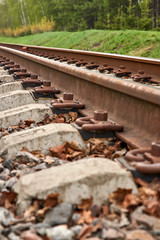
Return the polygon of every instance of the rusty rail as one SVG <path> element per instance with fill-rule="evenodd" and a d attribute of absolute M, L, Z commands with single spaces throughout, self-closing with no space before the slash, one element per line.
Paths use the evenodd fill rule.
<path fill-rule="evenodd" d="M 11 48 L 0 46 L 0 53 L 11 59 L 15 62 L 20 64 L 30 71 L 39 75 L 44 79 L 51 81 L 58 88 L 65 91 L 73 92 L 76 97 L 85 103 L 86 107 L 86 110 L 82 110 L 84 114 L 87 113 L 93 112 L 93 110 L 106 110 L 109 114 L 110 118 L 115 121 L 124 126 L 124 133 L 117 133 L 118 137 L 119 137 L 134 147 L 148 147 L 153 141 L 158 142 L 160 138 L 160 89 L 140 84 L 129 80 L 121 79 L 111 76 L 102 74 L 62 63 L 15 50 L 14 48 L 20 49 L 23 45 L 2 44 Z M 124 64 L 128 67 L 127 68 L 132 70 L 132 73 L 137 72 L 137 69 L 143 68 L 147 74 L 153 73 L 151 75 L 158 79 L 160 71 L 160 62 L 159 60 L 130 57 L 108 54 L 71 50 L 43 48 L 39 47 L 29 46 L 29 48 L 36 49 L 40 49 L 46 52 L 48 51 L 56 52 L 57 56 L 60 52 L 67 57 L 73 57 L 80 58 L 83 54 L 83 59 L 89 60 L 97 59 L 94 61 L 100 63 L 108 61 L 109 65 L 118 66 Z"/>
<path fill-rule="evenodd" d="M 49 54 L 53 54 L 63 56 L 67 58 L 75 58 L 79 59 L 83 58 L 85 62 L 86 61 L 93 61 L 98 64 L 102 64 L 107 63 L 112 66 L 116 68 L 120 68 L 120 65 L 125 65 L 128 70 L 132 72 L 132 74 L 136 74 L 139 70 L 144 70 L 147 75 L 151 75 L 153 79 L 158 80 L 159 80 L 160 70 L 160 59 L 156 59 L 139 57 L 129 56 L 114 54 L 96 52 L 86 51 L 75 50 L 71 49 L 51 48 L 47 47 L 33 46 L 27 45 L 28 52 L 29 51 L 38 52 L 45 55 Z M 22 49 L 22 47 L 26 47 L 26 45 L 22 45 L 5 43 L 0 43 L 0 46 L 11 48 L 18 50 Z"/>

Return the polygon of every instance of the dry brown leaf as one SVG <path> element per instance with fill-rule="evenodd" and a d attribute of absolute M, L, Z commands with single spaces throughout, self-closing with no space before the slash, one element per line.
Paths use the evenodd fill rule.
<path fill-rule="evenodd" d="M 36 200 L 32 203 L 34 204 L 30 206 L 29 209 L 28 209 L 24 212 L 24 216 L 26 219 L 27 221 L 29 219 L 36 214 L 36 213 L 39 208 L 39 204 L 38 200 Z"/>
<path fill-rule="evenodd" d="M 107 216 L 110 212 L 108 205 L 103 205 L 102 208 L 102 213 Z"/>
<path fill-rule="evenodd" d="M 70 142 L 65 142 L 64 144 L 60 145 L 54 147 L 49 149 L 53 157 L 57 157 L 64 160 L 70 160 L 70 161 L 74 159 L 75 158 L 80 157 L 78 156 L 82 155 L 82 151 L 78 148 L 77 144 L 74 142 L 68 143 Z"/>
<path fill-rule="evenodd" d="M 59 194 L 57 193 L 53 193 L 49 195 L 48 195 L 44 203 L 44 206 L 47 207 L 51 208 L 52 207 L 56 206 L 58 204 L 58 200 Z"/>
<path fill-rule="evenodd" d="M 14 204 L 16 202 L 17 194 L 13 192 L 2 192 L 1 194 L 0 192 L 1 196 L 0 201 L 0 206 L 4 206 L 6 201 L 7 201 L 8 204 L 8 201 L 11 205 L 13 203 Z"/>
<path fill-rule="evenodd" d="M 28 148 L 24 147 L 20 150 L 22 151 L 29 152 Z"/>
<path fill-rule="evenodd" d="M 137 184 L 141 186 L 147 186 L 148 184 L 148 183 L 139 178 L 135 178 L 137 179 L 134 179 Z"/>
<path fill-rule="evenodd" d="M 62 154 L 64 152 L 65 152 L 66 143 L 65 143 L 61 145 L 59 145 L 49 149 L 53 157 L 59 157 L 61 153 Z"/>
<path fill-rule="evenodd" d="M 26 125 L 25 124 L 18 126 L 23 129 L 24 129 L 29 126 Z"/>
<path fill-rule="evenodd" d="M 8 132 L 4 132 L 2 135 L 2 136 L 6 136 L 10 134 Z"/>
<path fill-rule="evenodd" d="M 92 205 L 93 201 L 93 200 L 92 196 L 90 199 L 82 199 L 82 200 L 81 204 L 79 204 L 77 205 L 78 209 L 85 210 L 89 209 Z"/>
<path fill-rule="evenodd" d="M 93 219 L 92 214 L 90 210 L 83 210 L 81 218 L 79 219 L 78 224 L 82 224 L 86 223 L 87 224 L 91 224 L 94 218 Z"/>
<path fill-rule="evenodd" d="M 149 199 L 151 200 L 146 200 L 143 205 L 145 206 L 144 212 L 152 216 L 154 216 L 160 218 L 160 201 L 155 199 Z"/>
<path fill-rule="evenodd" d="M 127 194 L 131 194 L 132 190 L 133 189 L 123 189 L 119 188 L 109 196 L 109 201 L 116 204 L 117 205 L 119 205 L 123 206 L 123 202 Z"/>
<path fill-rule="evenodd" d="M 143 202 L 151 197 L 152 197 L 152 198 L 156 196 L 156 192 L 153 190 L 149 188 L 144 186 L 144 187 L 139 188 L 139 191 L 138 196 L 141 202 Z"/>
<path fill-rule="evenodd" d="M 71 121 L 74 122 L 78 117 L 78 113 L 76 112 L 69 112 L 70 118 L 71 116 Z"/>
<path fill-rule="evenodd" d="M 65 123 L 65 118 L 63 117 L 57 117 L 56 120 L 55 118 L 53 122 L 56 123 Z"/>
<path fill-rule="evenodd" d="M 25 124 L 28 126 L 29 126 L 34 123 L 35 123 L 35 121 L 31 119 L 27 119 L 29 120 L 25 120 Z"/>
<path fill-rule="evenodd" d="M 128 208 L 132 206 L 135 206 L 139 204 L 138 197 L 135 195 L 131 194 L 127 194 L 124 198 L 124 200 L 122 204 L 123 209 L 124 208 Z"/>
<path fill-rule="evenodd" d="M 39 158 L 44 157 L 46 156 L 42 154 L 40 150 L 36 150 L 29 152 L 36 157 Z"/>
<path fill-rule="evenodd" d="M 19 130 L 19 126 L 15 125 L 10 126 L 12 129 Z"/>

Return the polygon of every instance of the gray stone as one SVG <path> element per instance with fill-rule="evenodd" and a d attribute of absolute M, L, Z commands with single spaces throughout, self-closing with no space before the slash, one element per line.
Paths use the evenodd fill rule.
<path fill-rule="evenodd" d="M 0 191 L 2 191 L 2 190 L 5 186 L 5 181 L 4 180 L 0 180 Z"/>
<path fill-rule="evenodd" d="M 5 236 L 0 234 L 0 240 L 8 240 Z"/>
<path fill-rule="evenodd" d="M 12 170 L 10 173 L 10 175 L 11 177 L 18 176 L 22 175 L 22 171 L 18 170 Z"/>
<path fill-rule="evenodd" d="M 126 169 L 121 168 L 119 164 L 112 161 L 108 159 L 98 158 L 89 158 L 70 163 L 44 170 L 31 174 L 26 175 L 20 178 L 20 180 L 14 185 L 14 189 L 17 194 L 18 192 L 18 209 L 21 213 L 27 208 L 28 208 L 33 198 L 44 199 L 51 193 L 59 193 L 59 200 L 63 200 L 65 202 L 76 203 L 80 203 L 82 199 L 87 198 L 93 197 L 93 204 L 100 205 L 106 202 L 108 195 L 120 187 L 123 188 L 129 188 L 133 189 L 133 193 L 137 193 L 137 189 L 135 184 L 131 177 L 130 173 L 125 170 Z"/>
<path fill-rule="evenodd" d="M 36 163 L 40 163 L 40 160 L 32 154 L 28 152 L 24 151 L 21 151 L 16 154 L 16 159 L 17 161 L 23 163 L 21 164 L 26 164 L 32 162 L 32 161 Z"/>
<path fill-rule="evenodd" d="M 9 226 L 10 223 L 15 220 L 15 219 L 12 213 L 10 212 L 6 209 L 2 207 L 0 207 L 0 224 L 4 225 L 5 226 Z"/>
<path fill-rule="evenodd" d="M 104 229 L 102 229 L 102 234 L 101 236 L 102 238 L 108 240 L 106 239 L 113 240 L 118 240 L 125 239 L 125 234 L 113 228 L 109 228 L 108 230 Z"/>
<path fill-rule="evenodd" d="M 75 226 L 70 229 L 74 234 L 76 236 L 78 236 L 81 231 L 83 228 L 83 226 L 79 225 L 77 225 Z"/>
<path fill-rule="evenodd" d="M 138 213 L 138 211 L 134 211 L 131 216 L 132 220 L 136 221 L 138 224 L 142 224 L 146 226 L 148 226 L 146 227 L 154 230 L 159 230 L 160 228 L 160 219 L 153 216 L 150 216 L 146 214 L 142 213 Z"/>
<path fill-rule="evenodd" d="M 4 167 L 1 162 L 0 167 L 0 173 L 2 173 L 4 169 Z"/>
<path fill-rule="evenodd" d="M 46 163 L 42 163 L 34 167 L 35 171 L 43 170 L 47 168 Z"/>
<path fill-rule="evenodd" d="M 60 225 L 64 224 L 68 225 L 71 219 L 73 212 L 73 205 L 69 203 L 62 203 L 58 205 L 52 209 L 47 213 L 43 222 L 46 224 L 50 224 L 50 226 Z"/>
<path fill-rule="evenodd" d="M 128 231 L 126 232 L 126 236 L 127 240 L 155 240 L 148 231 L 142 230 L 136 229 L 138 230 Z"/>
<path fill-rule="evenodd" d="M 19 164 L 18 167 L 19 170 L 24 170 L 28 167 L 24 164 Z"/>
<path fill-rule="evenodd" d="M 58 226 L 53 228 L 47 229 L 46 233 L 47 231 L 47 236 L 52 240 L 73 240 L 74 238 L 74 233 L 65 226 Z"/>
<path fill-rule="evenodd" d="M 11 231 L 17 234 L 20 234 L 20 232 L 27 230 L 32 226 L 32 223 L 21 223 L 17 224 L 11 227 Z"/>
<path fill-rule="evenodd" d="M 6 189 L 11 190 L 14 185 L 17 181 L 17 178 L 15 177 L 13 177 L 8 180 L 7 181 L 5 185 Z"/>
<path fill-rule="evenodd" d="M 74 213 L 72 217 L 73 224 L 76 225 L 81 217 L 81 214 L 75 213 Z"/>
<path fill-rule="evenodd" d="M 48 224 L 43 223 L 39 223 L 34 225 L 33 226 L 32 224 L 31 229 L 35 229 L 36 233 L 40 235 L 41 236 L 45 236 L 46 234 L 47 227 L 48 228 L 50 228 L 50 225 Z"/>
<path fill-rule="evenodd" d="M 2 227 L 4 226 L 0 225 L 0 235 L 2 233 L 4 228 Z"/>
<path fill-rule="evenodd" d="M 9 175 L 10 174 L 10 170 L 8 168 L 4 168 L 4 170 L 1 174 L 5 175 Z"/>
<path fill-rule="evenodd" d="M 20 237 L 15 234 L 16 233 L 11 232 L 8 236 L 9 240 L 20 240 Z"/>
<path fill-rule="evenodd" d="M 13 162 L 10 160 L 4 160 L 6 161 L 2 161 L 4 162 L 2 163 L 4 167 L 5 168 L 9 169 L 11 172 L 13 169 Z"/>

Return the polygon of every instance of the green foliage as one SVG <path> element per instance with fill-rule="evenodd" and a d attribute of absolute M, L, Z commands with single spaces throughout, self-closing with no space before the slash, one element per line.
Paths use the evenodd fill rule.
<path fill-rule="evenodd" d="M 26 29 L 26 32 L 20 31 L 20 35 L 25 35 L 34 32 L 27 26 L 37 25 L 41 23 L 42 19 L 45 19 L 50 22 L 50 20 L 54 22 L 54 31 L 81 31 L 89 29 L 106 29 L 110 30 L 131 29 L 140 29 L 142 30 L 159 29 L 160 25 L 160 0 L 48 0 L 0 0 L 0 26 L 1 32 L 7 32 L 1 29 L 8 29 L 8 32 L 16 30 L 17 32 L 21 29 Z"/>

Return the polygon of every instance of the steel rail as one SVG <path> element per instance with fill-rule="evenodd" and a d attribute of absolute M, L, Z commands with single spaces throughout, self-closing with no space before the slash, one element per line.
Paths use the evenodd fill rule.
<path fill-rule="evenodd" d="M 75 57 L 73 58 L 78 59 L 82 58 L 87 61 L 93 61 L 98 64 L 103 64 L 107 63 L 112 66 L 116 68 L 120 68 L 120 65 L 125 65 L 128 70 L 132 72 L 132 74 L 134 74 L 138 72 L 138 70 L 144 70 L 147 75 L 151 75 L 153 79 L 158 80 L 160 79 L 160 59 L 146 58 L 140 57 L 130 56 L 115 54 L 104 53 L 88 51 L 83 51 L 70 49 L 54 48 L 45 47 L 39 46 L 24 45 L 14 44 L 4 43 L 0 43 L 1 46 L 7 47 L 19 50 L 26 46 L 29 51 L 31 50 L 36 52 L 37 51 L 43 54 L 53 54 L 63 56 L 70 58 Z"/>
<path fill-rule="evenodd" d="M 29 70 L 41 76 L 41 78 L 51 81 L 54 86 L 66 91 L 74 92 L 72 93 L 86 105 L 86 109 L 82 113 L 89 113 L 95 110 L 107 110 L 109 114 L 109 118 L 118 123 L 124 126 L 124 132 L 116 135 L 134 147 L 147 147 L 154 141 L 158 142 L 160 139 L 160 89 L 150 86 L 143 85 L 132 81 L 116 78 L 108 75 L 102 74 L 73 66 L 33 55 L 9 48 L 5 47 L 0 47 L 0 53 L 18 63 Z M 154 65 L 159 67 L 158 62 Z M 150 66 L 148 62 L 148 66 Z"/>

